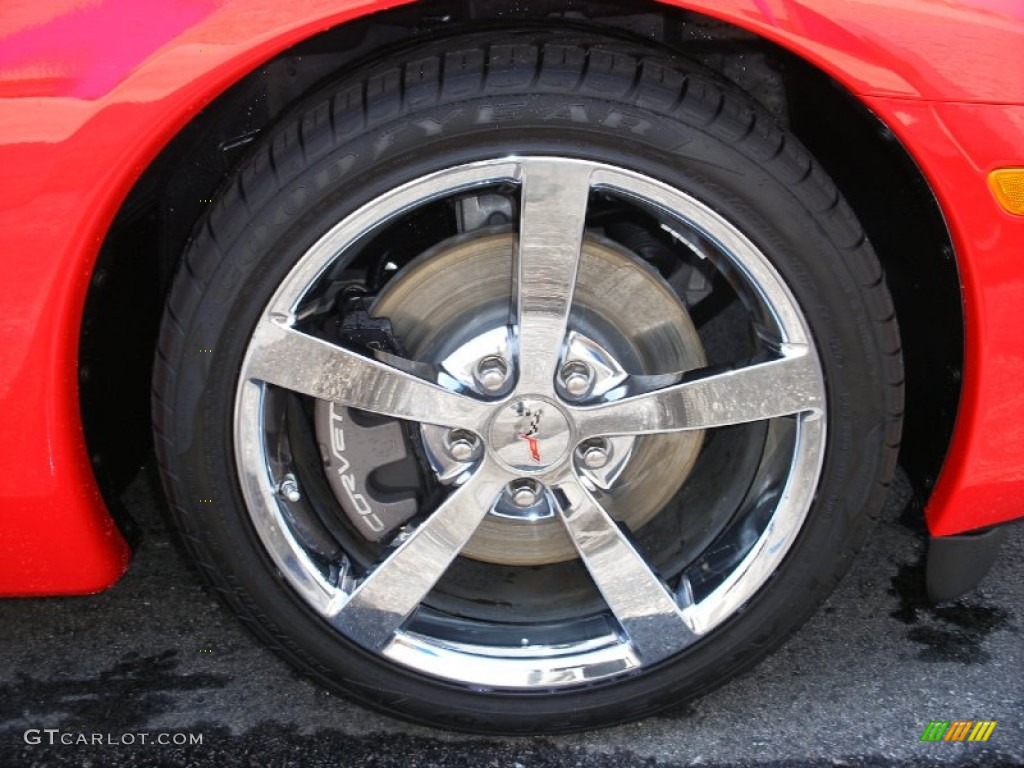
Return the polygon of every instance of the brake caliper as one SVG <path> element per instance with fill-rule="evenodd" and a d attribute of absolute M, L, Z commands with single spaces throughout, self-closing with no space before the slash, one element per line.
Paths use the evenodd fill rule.
<path fill-rule="evenodd" d="M 417 463 L 410 449 L 408 433 L 401 422 L 326 401 L 316 401 L 315 424 L 317 439 L 323 459 L 326 478 L 336 499 L 357 530 L 368 540 L 376 542 L 386 538 L 418 512 L 417 491 L 420 479 Z M 338 329 L 339 339 L 345 347 L 358 349 L 370 355 L 377 350 L 402 355 L 401 346 L 395 337 L 389 319 L 373 317 L 369 311 L 372 301 L 369 297 L 357 296 L 346 301 Z"/>

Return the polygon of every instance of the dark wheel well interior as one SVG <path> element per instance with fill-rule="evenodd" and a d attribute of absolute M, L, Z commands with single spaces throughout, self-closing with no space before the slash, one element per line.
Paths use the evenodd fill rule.
<path fill-rule="evenodd" d="M 632 35 L 695 58 L 740 85 L 802 140 L 828 171 L 859 216 L 881 260 L 894 298 L 903 340 L 907 380 L 907 408 L 901 462 L 922 494 L 928 493 L 944 460 L 958 407 L 963 359 L 963 318 L 959 279 L 951 242 L 940 210 L 917 165 L 888 129 L 856 99 L 825 74 L 790 53 L 752 34 L 710 18 L 646 2 L 581 2 L 571 0 L 516 3 L 516 21 L 586 26 L 618 35 Z M 201 111 L 152 163 L 129 193 L 101 248 L 85 306 L 79 363 L 81 406 L 86 437 L 96 474 L 114 513 L 119 492 L 152 454 L 149 408 L 152 358 L 164 297 L 193 227 L 249 144 L 297 98 L 333 74 L 415 38 L 502 22 L 509 0 L 464 0 L 395 9 L 328 31 L 284 52 L 246 77 Z"/>

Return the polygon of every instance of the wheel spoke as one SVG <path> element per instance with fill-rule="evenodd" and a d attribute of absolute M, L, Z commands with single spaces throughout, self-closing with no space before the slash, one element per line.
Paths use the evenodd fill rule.
<path fill-rule="evenodd" d="M 249 378 L 260 380 L 313 397 L 384 415 L 413 421 L 479 430 L 489 411 L 487 404 L 450 391 L 407 372 L 266 319 L 258 327 L 251 344 L 246 374 Z"/>
<path fill-rule="evenodd" d="M 559 511 L 571 538 L 592 578 L 611 610 L 625 631 L 632 646 L 644 664 L 652 663 L 676 653 L 697 639 L 687 623 L 676 601 L 612 518 L 587 489 L 572 477 L 559 486 L 570 504 Z"/>
<path fill-rule="evenodd" d="M 517 318 L 519 337 L 519 392 L 551 392 L 564 338 L 579 263 L 590 184 L 591 168 L 581 164 L 535 160 L 523 165 L 519 240 L 514 273 L 517 286 Z"/>
<path fill-rule="evenodd" d="M 572 408 L 581 439 L 601 435 L 629 435 L 711 428 L 808 412 L 821 414 L 824 406 L 823 382 L 815 355 L 805 345 L 789 345 L 781 358 L 680 383 L 650 392 L 595 406 Z"/>
<path fill-rule="evenodd" d="M 354 590 L 331 619 L 332 623 L 348 635 L 370 649 L 380 651 L 388 645 L 396 632 L 427 595 L 468 541 L 493 505 L 508 477 L 506 473 L 486 463 L 460 487 L 381 564 Z"/>

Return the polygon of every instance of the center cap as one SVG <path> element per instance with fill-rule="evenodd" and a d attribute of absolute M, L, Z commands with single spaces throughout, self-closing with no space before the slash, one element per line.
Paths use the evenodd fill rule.
<path fill-rule="evenodd" d="M 515 471 L 525 473 L 542 471 L 556 464 L 568 454 L 571 438 L 570 424 L 564 412 L 552 402 L 536 398 L 523 398 L 513 402 L 498 412 L 491 423 L 489 435 L 489 443 L 500 462 Z"/>

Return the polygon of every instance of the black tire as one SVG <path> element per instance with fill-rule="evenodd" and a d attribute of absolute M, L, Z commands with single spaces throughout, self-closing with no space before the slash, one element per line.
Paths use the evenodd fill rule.
<path fill-rule="evenodd" d="M 198 226 L 172 287 L 160 333 L 154 380 L 153 413 L 157 453 L 172 514 L 186 544 L 209 581 L 260 638 L 308 676 L 360 703 L 417 722 L 471 731 L 517 733 L 564 732 L 635 719 L 704 693 L 753 665 L 799 627 L 838 583 L 882 504 L 895 466 L 902 414 L 902 369 L 898 329 L 881 268 L 854 215 L 818 163 L 746 95 L 692 62 L 586 34 L 515 30 L 425 43 L 348 75 L 305 99 L 262 137 Z M 255 531 L 237 479 L 233 424 L 237 379 L 252 331 L 268 299 L 303 254 L 337 221 L 386 192 L 440 168 L 514 154 L 564 155 L 630 168 L 686 192 L 734 224 L 760 248 L 781 275 L 806 317 L 821 357 L 828 404 L 828 437 L 814 504 L 788 554 L 762 589 L 705 640 L 658 664 L 602 681 L 552 690 L 484 691 L 405 668 L 359 646 L 334 630 L 289 587 Z"/>

